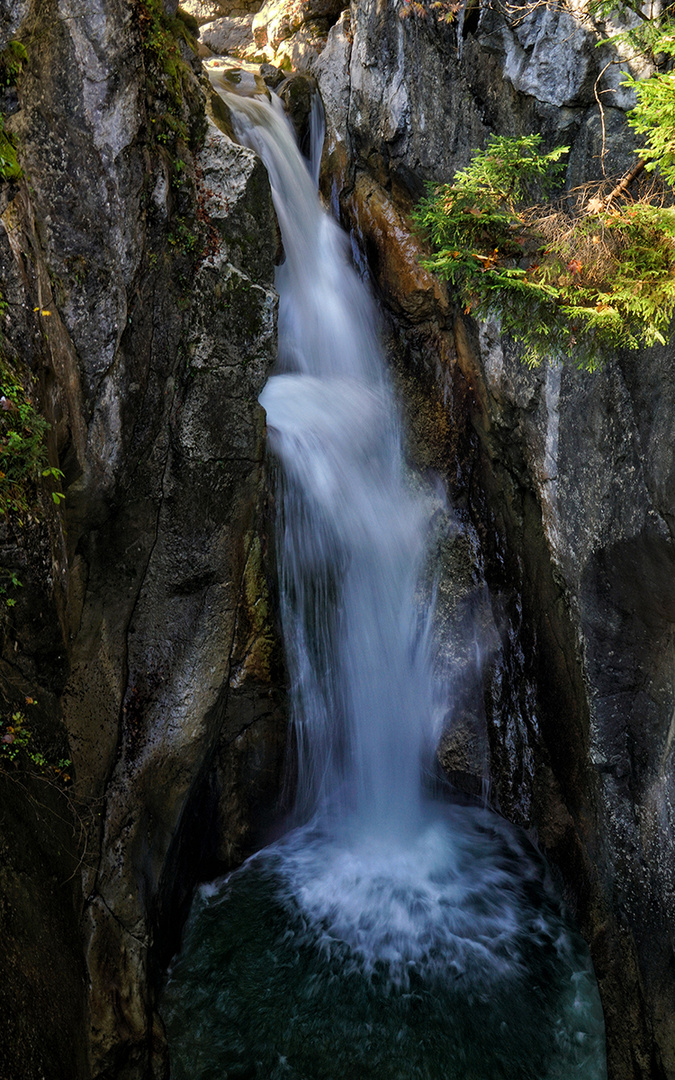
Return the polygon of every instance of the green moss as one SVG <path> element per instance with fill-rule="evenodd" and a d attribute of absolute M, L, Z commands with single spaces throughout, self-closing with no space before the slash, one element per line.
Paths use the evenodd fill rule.
<path fill-rule="evenodd" d="M 235 135 L 230 111 L 220 96 L 209 84 L 206 91 L 207 96 L 206 101 L 207 114 L 214 124 L 234 142 L 237 142 Z"/>
<path fill-rule="evenodd" d="M 182 13 L 172 18 L 165 12 L 162 0 L 137 0 L 137 19 L 145 61 L 148 132 L 151 154 L 161 159 L 167 171 L 171 194 L 167 201 L 169 221 L 158 217 L 152 230 L 148 258 L 150 265 L 158 265 L 168 254 L 175 260 L 187 262 L 193 266 L 199 252 L 200 228 L 197 218 L 197 197 L 194 173 L 191 164 L 191 153 L 202 141 L 207 126 L 202 91 L 190 64 L 184 58 L 186 43 L 195 50 L 196 42 L 190 17 Z M 150 196 L 152 176 L 149 171 L 146 205 L 149 216 L 154 215 Z"/>
<path fill-rule="evenodd" d="M 4 118 L 0 113 L 0 177 L 4 180 L 14 180 L 19 179 L 22 175 L 22 170 L 17 158 L 16 148 L 12 136 L 5 131 Z"/>
<path fill-rule="evenodd" d="M 194 134 L 189 127 L 186 105 L 194 95 L 190 88 L 194 78 L 190 68 L 181 55 L 180 40 L 186 41 L 194 50 L 197 44 L 183 16 L 171 18 L 167 15 L 161 0 L 137 0 L 137 19 L 146 58 L 146 69 L 150 96 L 154 101 L 153 112 L 154 138 L 175 149 L 178 139 L 190 144 Z"/>
<path fill-rule="evenodd" d="M 0 53 L 0 86 L 14 86 L 28 58 L 27 52 L 23 44 L 16 40 L 11 40 Z M 17 158 L 16 145 L 13 136 L 5 130 L 4 116 L 0 115 L 0 178 L 4 180 L 15 180 L 21 178 L 22 170 Z"/>
<path fill-rule="evenodd" d="M 264 568 L 264 560 L 260 537 L 254 536 L 250 542 L 244 574 L 241 603 L 237 613 L 239 646 L 245 658 L 239 675 L 268 684 L 272 682 L 275 665 L 277 661 L 278 644 L 274 629 L 269 595 Z"/>
<path fill-rule="evenodd" d="M 193 229 L 189 221 L 181 217 L 177 217 L 172 224 L 172 228 L 167 237 L 168 242 L 170 246 L 184 254 L 190 254 L 194 252 L 198 243 L 199 236 Z"/>
<path fill-rule="evenodd" d="M 199 21 L 192 15 L 180 7 L 177 11 L 175 22 L 182 24 L 185 39 L 191 47 L 196 48 L 196 43 L 199 36 Z"/>
<path fill-rule="evenodd" d="M 15 85 L 24 65 L 28 60 L 28 54 L 24 45 L 20 42 L 12 39 L 0 53 L 0 85 L 9 86 Z"/>

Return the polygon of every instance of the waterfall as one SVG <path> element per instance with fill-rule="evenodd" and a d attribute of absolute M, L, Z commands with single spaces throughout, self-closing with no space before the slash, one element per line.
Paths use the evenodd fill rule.
<path fill-rule="evenodd" d="M 426 552 L 431 506 L 428 498 L 412 489 L 404 461 L 399 416 L 376 334 L 378 319 L 372 302 L 349 262 L 346 237 L 320 205 L 314 181 L 296 147 L 292 131 L 282 111 L 259 99 L 237 102 L 241 138 L 258 151 L 267 166 L 282 231 L 285 259 L 276 276 L 279 295 L 279 373 L 271 376 L 260 399 L 266 411 L 270 445 L 284 467 L 277 498 L 283 632 L 292 682 L 292 707 L 298 747 L 298 803 L 306 815 L 331 816 L 354 835 L 403 836 L 420 826 L 421 764 L 431 752 L 435 686 L 429 634 L 430 614 L 421 617 L 415 599 Z"/>
<path fill-rule="evenodd" d="M 457 904 L 448 895 L 457 889 L 456 850 L 444 815 L 433 814 L 422 795 L 422 773 L 432 754 L 437 691 L 431 646 L 432 611 L 420 609 L 417 598 L 427 550 L 432 504 L 406 469 L 399 412 L 377 336 L 378 318 L 371 298 L 351 265 L 346 236 L 319 203 L 312 164 L 304 162 L 278 99 L 228 97 L 239 138 L 258 152 L 267 167 L 286 255 L 275 280 L 279 294 L 279 365 L 259 398 L 266 411 L 270 445 L 282 465 L 277 501 L 282 623 L 291 681 L 292 714 L 298 753 L 298 816 L 309 823 L 285 840 L 282 872 L 289 890 L 335 939 L 348 942 L 367 967 L 386 959 L 393 980 L 404 980 L 411 961 L 429 963 L 440 947 L 460 953 Z M 512 919 L 510 912 L 489 919 L 483 934 L 499 947 Z"/>
<path fill-rule="evenodd" d="M 434 675 L 432 590 L 423 586 L 433 503 L 404 460 L 400 416 L 377 336 L 377 311 L 349 261 L 347 239 L 318 201 L 315 163 L 304 162 L 279 102 L 226 96 L 239 138 L 258 152 L 267 167 L 286 256 L 276 275 L 279 298 L 279 361 L 260 398 L 266 412 L 270 446 L 279 463 L 277 519 L 281 606 L 298 760 L 296 827 L 223 881 L 199 890 L 182 957 L 172 971 L 163 1008 L 176 1055 L 176 1078 L 197 1076 L 195 1059 L 239 1075 L 315 1080 L 355 1075 L 381 1080 L 465 1080 L 476 1075 L 513 1080 L 605 1080 L 602 1015 L 587 953 L 562 912 L 543 865 L 521 834 L 485 808 L 437 802 L 425 793 L 423 775 L 431 764 L 440 691 Z"/>

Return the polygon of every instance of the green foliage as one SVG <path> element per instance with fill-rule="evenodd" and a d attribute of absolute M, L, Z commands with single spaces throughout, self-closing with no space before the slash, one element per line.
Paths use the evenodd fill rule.
<path fill-rule="evenodd" d="M 616 46 L 625 47 L 627 52 L 646 57 L 660 66 L 668 54 L 668 37 L 672 32 L 672 24 L 675 11 L 675 4 L 665 2 L 663 5 L 651 4 L 648 10 L 642 0 L 590 0 L 588 7 L 588 15 L 596 23 L 610 22 L 611 33 L 597 41 L 598 46 L 609 42 Z"/>
<path fill-rule="evenodd" d="M 668 184 L 675 185 L 675 71 L 668 71 L 643 80 L 627 77 L 626 82 L 637 94 L 637 106 L 628 114 L 628 122 L 637 133 L 646 136 L 645 145 L 637 151 L 645 161 L 647 170 L 652 171 L 657 167 Z M 675 58 L 675 28 L 671 27 L 659 35 L 656 46 L 662 54 Z"/>
<path fill-rule="evenodd" d="M 540 153 L 541 136 L 534 135 L 516 139 L 490 135 L 485 150 L 475 152 L 472 162 L 466 169 L 456 173 L 453 183 L 435 188 L 418 206 L 415 215 L 417 223 L 429 237 L 438 252 L 428 266 L 457 284 L 483 263 L 494 264 L 495 249 L 503 255 L 515 255 L 519 250 L 515 233 L 520 221 L 516 209 L 536 180 L 543 190 L 550 188 L 554 173 L 560 168 L 559 160 L 569 149 L 562 146 L 547 154 Z"/>
<path fill-rule="evenodd" d="M 190 227 L 190 223 L 180 216 L 175 219 L 172 228 L 167 237 L 169 245 L 174 249 L 186 255 L 194 252 L 199 239 L 198 234 Z"/>
<path fill-rule="evenodd" d="M 17 158 L 16 151 L 12 138 L 5 130 L 4 122 L 4 118 L 0 113 L 0 177 L 4 180 L 10 180 L 19 179 L 22 174 L 22 170 Z"/>
<path fill-rule="evenodd" d="M 523 346 L 525 362 L 535 365 L 545 358 L 560 360 L 573 356 L 579 366 L 592 371 L 610 351 L 620 348 L 632 349 L 665 341 L 675 306 L 675 210 L 645 203 L 621 204 L 596 199 L 593 214 L 580 201 L 571 207 L 527 206 L 528 187 L 535 181 L 543 188 L 549 186 L 566 148 L 542 154 L 538 135 L 520 139 L 491 138 L 485 150 L 476 153 L 470 167 L 456 174 L 453 184 L 437 187 L 418 205 L 415 215 L 418 226 L 432 244 L 433 254 L 423 265 L 450 281 L 458 290 L 466 311 L 483 318 L 498 316 L 503 330 Z"/>
<path fill-rule="evenodd" d="M 405 0 L 398 13 L 401 20 L 405 20 L 411 17 L 423 21 L 429 21 L 434 20 L 448 25 L 454 22 L 463 6 L 461 0 Z"/>
<path fill-rule="evenodd" d="M 189 150 L 199 144 L 205 131 L 205 116 L 201 91 L 190 65 L 184 60 L 185 44 L 196 50 L 196 22 L 186 13 L 179 11 L 173 19 L 167 14 L 162 0 L 137 0 L 137 15 L 145 57 L 148 121 L 148 131 L 156 155 L 160 157 L 168 173 L 171 197 L 167 202 L 169 220 L 165 235 L 155 238 L 163 253 L 167 247 L 174 257 L 195 259 L 198 238 L 195 217 L 196 196 L 193 170 L 186 162 L 190 161 Z M 161 252 L 148 251 L 149 265 L 156 265 Z"/>
<path fill-rule="evenodd" d="M 631 203 L 625 190 L 644 167 L 675 187 L 675 2 L 646 9 L 641 0 L 590 0 L 589 17 L 612 26 L 609 40 L 653 61 L 658 72 L 647 80 L 626 79 L 637 96 L 637 106 L 629 115 L 629 123 L 644 140 L 638 165 L 621 184 L 608 186 L 605 194 L 588 200 L 584 192 L 572 204 L 552 206 L 532 205 L 550 190 L 566 148 L 543 153 L 538 135 L 519 139 L 491 138 L 483 151 L 476 152 L 468 168 L 457 173 L 452 183 L 434 188 L 418 205 L 415 215 L 418 227 L 431 243 L 433 253 L 424 265 L 455 285 L 467 311 L 481 317 L 498 316 L 503 330 L 522 345 L 526 362 L 574 357 L 579 366 L 593 370 L 610 351 L 666 343 L 675 309 L 675 209 L 665 205 L 673 195 L 647 195 Z"/>
<path fill-rule="evenodd" d="M 532 186 L 535 182 L 543 193 L 549 191 L 562 168 L 560 159 L 569 152 L 569 147 L 558 147 L 547 153 L 541 153 L 541 135 L 535 134 L 518 138 L 490 135 L 484 150 L 475 152 L 472 162 L 467 168 L 456 173 L 453 188 L 459 195 L 466 194 L 470 199 L 474 193 L 483 193 L 495 202 L 500 203 L 511 209 L 532 192 Z"/>
<path fill-rule="evenodd" d="M 32 731 L 28 726 L 29 721 L 24 709 L 18 709 L 0 718 L 0 769 L 11 764 L 38 771 L 42 774 L 49 773 L 67 785 L 71 779 L 68 770 L 72 763 L 70 759 L 62 758 L 52 761 L 39 749 Z M 30 708 L 37 706 L 37 701 L 31 697 L 25 697 L 25 705 Z"/>
<path fill-rule="evenodd" d="M 0 53 L 0 85 L 8 86 L 15 85 L 24 65 L 28 60 L 27 50 L 23 44 L 16 40 L 11 40 L 4 49 Z"/>
<path fill-rule="evenodd" d="M 28 57 L 25 47 L 18 41 L 12 39 L 0 53 L 0 86 L 13 86 L 16 82 Z M 0 178 L 4 180 L 12 180 L 19 179 L 22 174 L 22 170 L 18 162 L 15 145 L 12 136 L 5 131 L 4 117 L 0 113 Z"/>
<path fill-rule="evenodd" d="M 168 17 L 160 0 L 141 0 L 138 19 L 143 39 L 143 46 L 156 70 L 161 73 L 163 88 L 174 98 L 180 98 L 181 90 L 181 66 L 183 62 L 176 39 L 171 29 Z"/>
<path fill-rule="evenodd" d="M 16 599 L 8 591 L 23 587 L 22 583 L 15 572 L 2 567 L 0 567 L 0 597 L 3 597 L 6 607 L 10 608 L 16 605 Z"/>
<path fill-rule="evenodd" d="M 675 73 L 672 69 L 675 56 L 675 4 L 653 5 L 649 15 L 645 14 L 644 5 L 638 0 L 593 0 L 588 11 L 594 18 L 612 18 L 624 23 L 625 28 L 598 42 L 627 46 L 636 54 L 645 57 L 655 64 L 657 71 L 651 78 L 639 79 L 627 75 L 625 82 L 636 94 L 637 106 L 628 114 L 628 122 L 638 134 L 645 136 L 645 144 L 636 151 L 645 162 L 648 172 L 657 168 L 668 184 L 675 184 Z"/>
<path fill-rule="evenodd" d="M 0 355 L 0 516 L 12 514 L 21 519 L 33 511 L 36 499 L 37 487 L 42 478 L 57 480 L 63 476 L 60 470 L 48 464 L 47 458 L 46 437 L 49 425 L 42 415 L 37 411 L 16 372 L 6 359 Z M 64 497 L 62 491 L 52 490 L 52 499 L 57 505 Z"/>

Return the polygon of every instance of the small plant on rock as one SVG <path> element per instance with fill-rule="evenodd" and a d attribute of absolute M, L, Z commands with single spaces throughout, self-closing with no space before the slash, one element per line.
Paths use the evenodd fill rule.
<path fill-rule="evenodd" d="M 34 510 L 38 483 L 44 478 L 59 480 L 64 474 L 57 468 L 49 465 L 47 458 L 46 435 L 50 425 L 37 410 L 13 367 L 4 357 L 0 356 L 0 516 L 16 515 L 20 521 Z M 51 498 L 57 505 L 64 497 L 62 492 L 54 490 Z"/>
<path fill-rule="evenodd" d="M 31 771 L 36 770 L 43 774 L 47 774 L 67 785 L 72 780 L 68 771 L 72 763 L 70 759 L 62 758 L 52 761 L 38 748 L 32 731 L 29 727 L 29 721 L 24 709 L 17 709 L 4 716 L 0 716 L 0 768 L 10 765 L 22 765 Z M 37 706 L 37 701 L 28 695 L 25 699 L 25 706 L 29 708 Z"/>

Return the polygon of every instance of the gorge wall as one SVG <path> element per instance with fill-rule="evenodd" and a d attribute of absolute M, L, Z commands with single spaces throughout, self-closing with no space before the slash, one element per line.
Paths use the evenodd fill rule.
<path fill-rule="evenodd" d="M 32 523 L 2 526 L 2 564 L 21 578 L 15 605 L 3 613 L 1 673 L 4 710 L 35 698 L 35 733 L 73 762 L 74 785 L 66 789 L 11 768 L 0 774 L 2 916 L 0 1005 L 10 1027 L 0 1050 L 0 1077 L 143 1078 L 166 1075 L 166 1050 L 153 1005 L 157 971 L 170 958 L 193 881 L 231 867 L 256 845 L 279 791 L 285 731 L 282 663 L 274 627 L 263 452 L 264 418 L 256 400 L 276 351 L 273 270 L 278 240 L 266 177 L 259 161 L 206 118 L 190 26 L 157 0 L 0 1 L 0 43 L 20 39 L 29 57 L 16 86 L 3 90 L 4 126 L 15 136 L 23 177 L 0 186 L 3 353 L 37 383 L 40 404 L 51 423 L 50 461 L 65 472 L 59 507 L 44 492 Z M 458 532 L 444 547 L 443 625 L 457 625 L 457 579 L 475 612 L 477 649 L 449 660 L 454 692 L 441 758 L 455 783 L 474 793 L 486 783 L 496 807 L 529 830 L 547 855 L 591 948 L 605 1006 L 611 1080 L 675 1077 L 673 820 L 675 387 L 670 349 L 618 357 L 593 377 L 569 367 L 528 372 L 494 326 L 477 327 L 461 314 L 445 288 L 422 270 L 408 212 L 427 180 L 447 180 L 489 133 L 542 132 L 548 144 L 570 143 L 569 185 L 600 176 L 603 144 L 593 82 L 610 57 L 570 14 L 541 7 L 515 29 L 493 8 L 468 5 L 449 23 L 421 5 L 361 0 L 338 17 L 299 3 L 307 61 L 319 83 L 329 124 L 322 179 L 327 200 L 353 234 L 355 254 L 382 302 L 387 338 L 407 404 L 412 457 L 448 482 L 456 507 Z M 616 65 L 605 74 L 605 164 L 608 174 L 622 173 L 634 160 L 623 111 L 629 103 Z M 236 13 L 232 5 L 193 0 L 199 18 Z M 255 15 L 260 42 L 268 19 L 284 25 L 275 4 Z"/>
<path fill-rule="evenodd" d="M 285 734 L 283 707 L 273 692 L 279 660 L 267 596 L 262 510 L 264 415 L 256 400 L 275 355 L 276 296 L 271 288 L 277 236 L 266 174 L 260 162 L 207 120 L 189 26 L 153 1 L 27 2 L 0 8 L 3 39 L 20 40 L 28 56 L 20 77 L 4 96 L 5 125 L 15 141 L 24 175 L 1 186 L 0 258 L 4 301 L 3 354 L 15 364 L 51 423 L 50 462 L 62 468 L 65 500 L 57 507 L 45 491 L 31 521 L 3 526 L 2 566 L 15 570 L 22 584 L 2 620 L 2 696 L 6 713 L 32 696 L 31 726 L 42 747 L 72 759 L 72 786 L 24 770 L 21 757 L 0 775 L 3 860 L 2 1009 L 7 1025 L 0 1052 L 2 1078 L 164 1075 L 164 1040 L 153 1014 L 153 966 L 169 960 L 194 878 L 206 863 L 214 873 L 239 861 L 255 842 L 249 834 L 277 793 Z"/>
<path fill-rule="evenodd" d="M 549 145 L 570 144 L 567 186 L 628 172 L 636 158 L 624 111 L 630 104 L 619 74 L 624 67 L 571 13 L 538 7 L 515 25 L 494 7 L 468 7 L 451 26 L 419 6 L 361 0 L 333 29 L 315 70 L 328 113 L 325 190 L 366 255 L 368 271 L 388 313 L 389 341 L 409 403 L 413 454 L 447 478 L 459 512 L 481 555 L 492 609 L 479 632 L 484 702 L 459 694 L 442 757 L 456 783 L 476 791 L 476 778 L 489 784 L 495 805 L 530 831 L 561 875 L 565 893 L 591 946 L 606 1014 L 610 1077 L 675 1076 L 673 849 L 674 564 L 673 508 L 675 404 L 671 347 L 618 357 L 592 377 L 568 366 L 528 372 L 493 324 L 476 328 L 418 263 L 420 245 L 409 227 L 409 209 L 428 181 L 447 181 L 491 131 L 510 135 L 540 131 Z M 598 87 L 605 107 L 601 117 L 594 94 Z"/>

